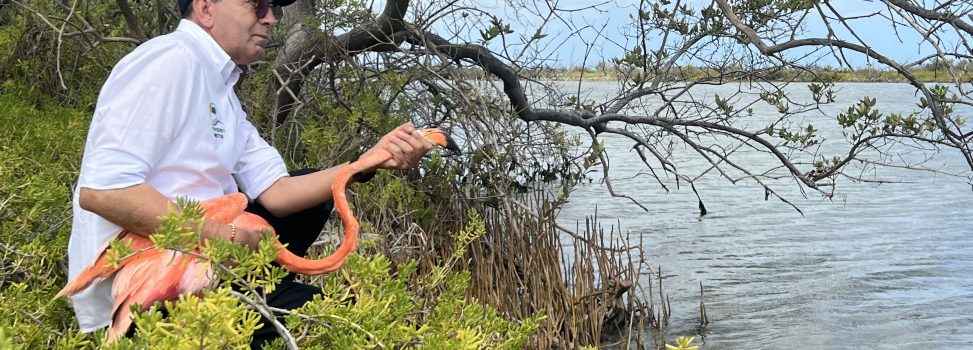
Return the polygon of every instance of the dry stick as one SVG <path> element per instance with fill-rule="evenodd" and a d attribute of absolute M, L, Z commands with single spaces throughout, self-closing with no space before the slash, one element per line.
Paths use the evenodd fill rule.
<path fill-rule="evenodd" d="M 283 338 L 288 349 L 297 350 L 298 348 L 294 338 L 286 328 L 276 319 L 275 315 L 264 306 L 243 294 L 232 290 L 229 292 L 234 296 L 248 304 L 261 314 L 264 318 L 268 320 L 278 333 Z"/>
<path fill-rule="evenodd" d="M 883 0 L 887 3 L 903 9 L 912 14 L 914 14 L 931 21 L 939 21 L 951 24 L 973 36 L 973 26 L 965 22 L 958 16 L 949 16 L 936 11 L 929 10 L 917 6 L 911 2 L 900 0 Z"/>
<path fill-rule="evenodd" d="M 607 155 L 602 151 L 598 156 L 602 163 L 603 180 L 610 194 L 614 197 L 618 197 L 625 198 L 629 200 L 633 203 L 640 207 L 643 211 L 648 212 L 648 208 L 643 205 L 638 201 L 630 196 L 624 194 L 616 193 L 613 187 L 609 174 L 609 161 Z M 597 143 L 597 137 L 593 130 L 589 130 L 590 135 L 593 143 Z"/>
<path fill-rule="evenodd" d="M 298 99 L 294 91 L 289 87 L 290 76 L 289 74 L 286 80 L 282 77 L 277 69 L 272 69 L 271 71 L 274 77 L 281 86 L 276 90 L 275 94 L 279 95 L 283 92 L 285 92 L 291 97 L 294 102 L 286 107 L 296 113 L 305 105 L 304 102 Z M 274 123 L 270 131 L 272 139 L 274 137 L 278 128 L 283 123 Z M 277 111 L 281 108 L 279 99 L 274 99 L 273 110 Z M 311 62 L 309 61 L 300 67 L 302 68 Z M 292 107 L 295 103 L 297 107 Z"/>
<path fill-rule="evenodd" d="M 841 25 L 845 27 L 845 28 L 854 38 L 858 40 L 858 42 L 864 45 L 868 45 L 866 43 L 857 33 L 847 22 L 845 18 L 841 14 L 831 3 L 826 2 L 825 5 L 836 15 L 837 19 Z M 871 18 L 871 15 L 866 16 Z"/>
<path fill-rule="evenodd" d="M 709 322 L 704 302 L 704 291 L 702 281 L 699 282 L 700 286 L 700 326 L 705 327 Z"/>
<path fill-rule="evenodd" d="M 54 24 L 47 20 L 46 16 L 30 7 L 15 0 L 9 0 L 13 3 L 33 13 L 50 27 L 58 33 L 56 53 L 56 71 L 63 89 L 67 89 L 60 69 L 60 46 L 62 41 L 61 38 L 64 34 L 64 28 L 70 18 L 74 13 L 74 6 L 78 2 L 76 1 L 69 10 L 68 17 L 64 19 L 61 28 L 56 27 Z"/>
<path fill-rule="evenodd" d="M 627 130 L 612 128 L 606 128 L 606 133 L 611 133 L 626 136 L 637 143 L 633 147 L 643 162 L 650 170 L 653 177 L 662 188 L 667 192 L 669 192 L 669 188 L 662 180 L 653 167 L 649 163 L 647 158 L 639 145 L 648 150 L 661 164 L 664 172 L 677 173 L 676 167 L 661 154 L 659 152 L 656 148 L 648 144 L 648 142 L 642 138 Z"/>
<path fill-rule="evenodd" d="M 58 31 L 58 35 L 55 58 L 56 62 L 56 69 L 57 73 L 62 89 L 67 89 L 65 82 L 64 83 L 63 73 L 61 69 L 61 48 L 63 41 L 62 37 L 64 33 L 65 28 L 68 22 L 75 13 L 75 8 L 77 5 L 77 0 L 73 2 L 71 7 L 67 16 L 62 23 L 61 27 Z"/>
<path fill-rule="evenodd" d="M 137 39 L 144 41 L 148 39 L 147 38 L 142 29 L 139 20 L 135 15 L 132 10 L 129 4 L 128 0 L 116 0 L 119 9 L 126 21 L 130 28 L 134 33 Z"/>
<path fill-rule="evenodd" d="M 631 293 L 629 295 L 629 307 L 628 334 L 626 346 L 627 350 L 631 348 L 632 340 L 632 334 L 636 332 L 633 331 L 635 314 L 634 305 L 637 303 Z M 635 271 L 634 267 L 632 264 L 632 260 L 629 252 L 629 257 L 628 261 L 629 267 L 629 271 Z M 636 290 L 638 287 L 638 280 L 636 280 L 632 290 Z M 642 337 L 639 335 L 639 339 Z M 628 242 L 625 243 L 628 245 Z"/>
<path fill-rule="evenodd" d="M 937 52 L 935 56 L 940 58 L 946 61 L 946 54 L 942 51 L 941 46 L 936 43 L 937 42 L 930 37 L 935 36 L 932 30 L 926 30 L 908 15 L 905 10 L 891 3 L 889 7 L 894 10 L 912 27 L 923 36 L 924 40 L 928 42 Z M 953 84 L 962 87 L 962 85 L 957 74 L 951 65 L 946 65 L 945 67 L 950 76 L 953 78 Z M 937 40 L 940 39 L 937 35 Z"/>

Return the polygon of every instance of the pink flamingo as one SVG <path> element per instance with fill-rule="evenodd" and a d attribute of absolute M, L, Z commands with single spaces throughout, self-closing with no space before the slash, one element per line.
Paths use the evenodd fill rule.
<path fill-rule="evenodd" d="M 115 301 L 112 310 L 112 320 L 107 336 L 107 342 L 112 342 L 127 332 L 132 322 L 131 305 L 138 304 L 145 310 L 158 301 L 173 300 L 186 293 L 199 294 L 213 279 L 210 263 L 199 261 L 195 255 L 171 250 L 155 248 L 152 242 L 145 236 L 127 231 L 121 231 L 114 240 L 126 240 L 134 253 L 124 259 L 116 266 L 109 265 L 105 247 L 94 263 L 84 270 L 58 293 L 55 298 L 76 295 L 96 281 L 115 276 L 111 292 Z M 352 176 L 366 169 L 372 168 L 391 158 L 391 152 L 381 151 L 359 159 L 345 167 L 336 177 L 332 185 L 335 207 L 343 223 L 345 234 L 343 242 L 335 252 L 329 256 L 318 260 L 308 260 L 293 254 L 278 241 L 277 246 L 281 249 L 276 261 L 291 272 L 308 275 L 318 275 L 334 271 L 340 268 L 357 245 L 359 236 L 359 225 L 348 204 L 345 191 Z M 248 199 L 241 193 L 235 193 L 209 199 L 201 202 L 205 217 L 223 224 L 232 224 L 242 228 L 267 229 L 273 232 L 273 228 L 261 217 L 245 211 Z M 460 151 L 455 143 L 439 129 L 432 128 L 419 130 L 428 141 L 456 152 Z"/>

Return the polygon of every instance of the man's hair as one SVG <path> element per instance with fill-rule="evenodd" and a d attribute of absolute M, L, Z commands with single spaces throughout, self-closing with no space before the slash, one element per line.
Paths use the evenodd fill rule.
<path fill-rule="evenodd" d="M 188 4 L 185 9 L 182 13 L 182 18 L 185 19 L 189 19 L 193 13 L 193 9 L 192 4 L 195 0 L 188 0 Z M 181 9 L 182 11 L 181 5 L 182 7 L 182 2 L 187 0 L 179 0 L 180 11 Z M 214 3 L 222 1 L 223 0 L 212 0 Z"/>

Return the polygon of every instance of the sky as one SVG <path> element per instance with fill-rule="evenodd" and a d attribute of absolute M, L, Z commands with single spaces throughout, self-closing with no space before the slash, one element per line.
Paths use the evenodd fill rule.
<path fill-rule="evenodd" d="M 611 0 L 599 2 L 576 0 L 562 0 L 556 2 L 558 8 L 566 10 L 546 24 L 541 16 L 546 13 L 546 2 L 525 0 L 459 0 L 452 9 L 458 9 L 464 6 L 477 10 L 458 10 L 452 13 L 457 16 L 466 13 L 476 19 L 472 22 L 489 23 L 489 16 L 496 16 L 509 24 L 514 33 L 508 35 L 507 40 L 493 39 L 487 47 L 496 52 L 505 51 L 505 56 L 518 57 L 523 48 L 524 37 L 531 37 L 540 28 L 547 36 L 534 46 L 541 57 L 548 58 L 547 65 L 563 67 L 579 65 L 587 59 L 588 65 L 622 56 L 627 48 L 634 47 L 636 43 L 625 36 L 632 30 L 632 17 L 637 11 L 639 2 L 634 0 Z M 900 62 L 914 60 L 936 52 L 911 28 L 899 27 L 897 32 L 885 18 L 855 19 L 848 22 L 861 38 L 878 52 Z M 833 0 L 829 3 L 847 18 L 878 12 L 888 15 L 890 10 L 879 2 L 860 0 Z M 480 38 L 480 28 L 458 25 L 453 21 L 443 18 L 431 27 L 434 32 L 456 41 L 478 42 Z M 846 58 L 854 67 L 866 67 L 875 62 L 860 54 L 847 53 Z M 825 27 L 820 20 L 807 22 L 808 37 L 824 37 Z M 686 4 L 698 10 L 712 3 L 708 0 L 681 0 Z M 443 4 L 413 1 L 414 9 L 433 8 Z M 836 32 L 843 38 L 854 40 L 843 27 L 835 27 Z M 819 64 L 836 66 L 837 61 L 831 57 L 825 57 Z M 374 3 L 373 9 L 381 9 L 384 3 Z M 524 7 L 510 6 L 509 1 L 517 2 Z M 599 10 L 587 8 L 593 4 L 599 4 Z M 587 43 L 596 43 L 589 51 Z M 793 51 L 794 56 L 800 55 L 800 51 Z M 536 53 L 529 51 L 524 54 Z"/>

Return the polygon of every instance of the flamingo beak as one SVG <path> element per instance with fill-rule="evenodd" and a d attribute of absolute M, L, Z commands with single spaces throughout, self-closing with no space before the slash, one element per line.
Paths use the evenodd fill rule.
<path fill-rule="evenodd" d="M 460 154 L 461 151 L 457 143 L 447 134 L 441 130 L 437 128 L 428 128 L 420 130 L 420 132 L 424 138 L 432 143 L 440 146 L 445 148 L 455 154 Z"/>

